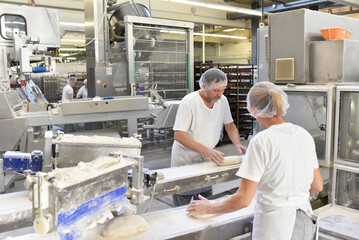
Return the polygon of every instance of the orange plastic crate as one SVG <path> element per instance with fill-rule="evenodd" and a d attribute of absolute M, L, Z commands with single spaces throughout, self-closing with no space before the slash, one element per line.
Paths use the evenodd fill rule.
<path fill-rule="evenodd" d="M 350 37 L 351 33 L 351 32 L 341 28 L 331 28 L 327 29 L 321 29 L 320 31 L 325 40 L 332 40 L 347 39 Z"/>

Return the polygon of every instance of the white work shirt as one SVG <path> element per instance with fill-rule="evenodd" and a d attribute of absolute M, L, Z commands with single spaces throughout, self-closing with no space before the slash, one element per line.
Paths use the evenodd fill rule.
<path fill-rule="evenodd" d="M 72 87 L 68 84 L 63 88 L 62 97 L 62 102 L 70 100 L 68 96 L 69 94 L 73 94 L 74 92 Z"/>
<path fill-rule="evenodd" d="M 77 96 L 84 98 L 87 98 L 88 96 L 88 92 L 86 87 L 84 86 L 82 86 L 79 90 L 77 94 Z"/>
<path fill-rule="evenodd" d="M 193 139 L 211 149 L 217 145 L 224 125 L 233 122 L 227 98 L 223 95 L 214 105 L 212 109 L 208 108 L 205 104 L 198 91 L 187 94 L 183 99 L 182 99 L 177 113 L 175 123 L 173 129 L 175 131 L 184 131 Z M 175 140 L 172 148 L 171 165 L 173 167 L 202 162 L 205 161 L 204 157 L 197 153 L 188 149 Z"/>
<path fill-rule="evenodd" d="M 296 209 L 299 208 L 308 213 L 313 213 L 309 202 L 310 190 L 314 175 L 314 169 L 319 168 L 316 154 L 314 141 L 310 134 L 303 128 L 290 123 L 281 123 L 283 124 L 274 125 L 254 136 L 250 142 L 245 157 L 241 166 L 237 173 L 239 177 L 245 178 L 259 183 L 257 189 L 257 203 L 254 216 L 254 226 L 253 239 L 290 239 L 292 234 L 295 221 Z"/>

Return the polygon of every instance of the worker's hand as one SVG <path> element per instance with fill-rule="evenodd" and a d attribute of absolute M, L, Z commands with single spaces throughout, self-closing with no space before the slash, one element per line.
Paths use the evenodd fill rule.
<path fill-rule="evenodd" d="M 223 163 L 224 159 L 223 156 L 225 155 L 221 152 L 213 149 L 209 149 L 207 152 L 207 154 L 205 156 L 207 159 L 217 165 L 221 165 Z"/>
<path fill-rule="evenodd" d="M 198 215 L 209 214 L 209 211 L 212 205 L 209 200 L 208 200 L 204 197 L 200 195 L 198 195 L 198 198 L 201 200 L 197 200 L 191 201 L 187 209 L 185 210 L 188 212 L 187 215 L 194 216 L 194 215 Z"/>
<path fill-rule="evenodd" d="M 238 145 L 235 145 L 237 151 L 241 154 L 245 154 L 247 149 L 246 147 L 240 144 L 236 144 Z"/>

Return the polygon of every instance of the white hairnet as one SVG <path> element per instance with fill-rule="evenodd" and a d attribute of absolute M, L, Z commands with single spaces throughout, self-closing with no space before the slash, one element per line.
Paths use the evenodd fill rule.
<path fill-rule="evenodd" d="M 287 95 L 284 91 L 274 84 L 270 82 L 259 82 L 252 87 L 249 92 L 247 96 L 247 108 L 253 117 L 257 117 L 268 118 L 275 116 L 279 116 L 280 117 L 285 115 L 287 110 L 289 106 Z"/>
<path fill-rule="evenodd" d="M 208 90 L 220 87 L 226 86 L 227 84 L 227 79 L 226 74 L 222 71 L 218 69 L 214 68 L 210 68 L 212 69 L 209 69 L 205 72 L 202 75 L 199 81 L 199 85 L 202 90 Z"/>
<path fill-rule="evenodd" d="M 69 82 L 77 81 L 77 78 L 75 77 L 69 77 L 68 81 L 66 82 L 71 83 Z"/>

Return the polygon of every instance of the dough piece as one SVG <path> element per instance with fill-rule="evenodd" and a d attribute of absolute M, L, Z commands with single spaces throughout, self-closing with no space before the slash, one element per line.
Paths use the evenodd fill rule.
<path fill-rule="evenodd" d="M 191 215 L 191 217 L 198 219 L 207 219 L 215 216 L 218 214 L 204 214 L 202 215 Z"/>
<path fill-rule="evenodd" d="M 106 238 L 117 238 L 126 237 L 138 234 L 148 230 L 149 226 L 145 219 L 137 215 L 132 215 L 128 216 L 125 216 L 117 217 L 109 221 L 104 228 L 102 235 Z"/>
<path fill-rule="evenodd" d="M 162 172 L 157 172 L 157 180 L 163 180 L 164 178 L 164 173 Z"/>
<path fill-rule="evenodd" d="M 226 156 L 228 157 L 224 157 L 224 162 L 219 166 L 225 166 L 237 164 L 240 164 L 242 160 L 242 157 L 240 156 Z"/>

